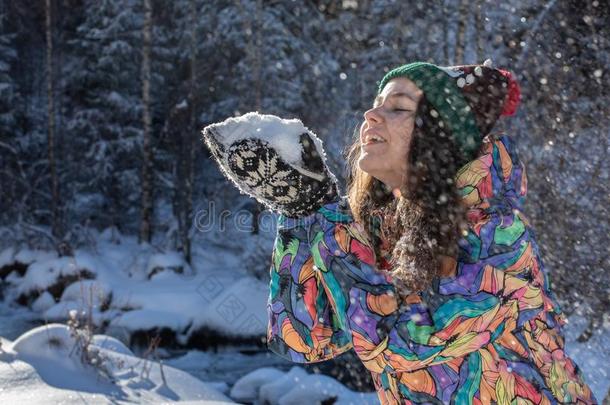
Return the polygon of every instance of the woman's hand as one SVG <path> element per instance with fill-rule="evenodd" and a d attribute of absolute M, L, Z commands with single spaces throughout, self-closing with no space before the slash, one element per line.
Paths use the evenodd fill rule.
<path fill-rule="evenodd" d="M 230 118 L 220 123 L 209 125 L 202 130 L 204 140 L 226 177 L 233 181 L 239 189 L 271 209 L 281 213 L 288 217 L 300 217 L 314 212 L 323 205 L 338 199 L 337 182 L 325 163 L 325 154 L 320 139 L 297 119 L 287 120 L 271 115 L 263 115 L 252 112 L 236 118 Z"/>

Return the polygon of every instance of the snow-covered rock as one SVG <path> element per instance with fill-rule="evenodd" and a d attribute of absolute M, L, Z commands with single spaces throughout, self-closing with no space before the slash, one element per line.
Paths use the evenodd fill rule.
<path fill-rule="evenodd" d="M 356 392 L 352 391 L 333 378 L 325 375 L 315 374 L 308 374 L 302 367 L 294 366 L 287 373 L 271 367 L 264 367 L 247 374 L 236 382 L 231 390 L 231 397 L 237 401 L 252 402 L 286 405 L 317 404 L 334 399 L 334 404 L 378 404 L 378 397 L 376 392 Z"/>
<path fill-rule="evenodd" d="M 46 291 L 44 291 L 32 304 L 32 310 L 39 312 L 44 312 L 55 305 L 56 305 L 56 302 L 52 295 Z"/>
<path fill-rule="evenodd" d="M 94 335 L 92 338 L 92 343 L 97 346 L 104 349 L 110 350 L 114 352 L 132 356 L 134 356 L 133 352 L 121 341 L 113 337 L 105 335 Z"/>
<path fill-rule="evenodd" d="M 193 336 L 201 327 L 207 327 L 226 335 L 249 336 L 265 335 L 267 320 L 266 307 L 268 292 L 268 286 L 252 277 L 243 277 L 236 279 L 218 274 L 219 275 L 207 277 L 198 287 L 197 292 L 207 303 L 194 318 L 188 333 Z"/>
<path fill-rule="evenodd" d="M 1 251 L 0 254 L 0 268 L 8 265 L 13 263 L 14 261 L 15 249 L 14 247 L 9 247 Z"/>
<path fill-rule="evenodd" d="M 334 398 L 335 400 L 334 404 L 348 405 L 351 404 L 359 404 L 363 405 L 367 404 L 374 405 L 379 403 L 379 399 L 376 392 L 353 392 L 335 379 L 329 376 L 318 374 L 309 374 L 300 382 L 294 384 L 293 388 L 280 398 L 278 405 L 295 405 L 305 403 L 321 403 L 324 401 L 328 401 Z"/>
<path fill-rule="evenodd" d="M 12 271 L 6 276 L 5 281 L 8 283 L 12 285 L 17 285 L 21 282 L 22 278 L 18 271 Z"/>
<path fill-rule="evenodd" d="M 84 310 L 83 306 L 76 301 L 70 300 L 66 300 L 55 303 L 43 312 L 43 317 L 45 321 L 56 322 L 64 321 L 68 319 L 70 311 L 74 310 L 80 313 Z M 34 306 L 31 307 L 34 309 Z"/>
<path fill-rule="evenodd" d="M 271 381 L 274 381 L 284 376 L 285 372 L 279 370 L 271 367 L 263 367 L 245 375 L 236 382 L 231 389 L 230 396 L 237 401 L 252 402 L 256 399 L 258 399 L 260 387 L 265 384 Z"/>
<path fill-rule="evenodd" d="M 58 296 L 63 290 L 66 285 L 61 285 L 63 280 L 73 280 L 80 278 L 93 278 L 95 275 L 95 267 L 89 259 L 88 255 L 77 255 L 73 257 L 64 257 L 39 260 L 35 261 L 28 267 L 27 271 L 17 289 L 17 293 L 21 295 L 39 291 L 48 290 L 52 287 L 58 286 L 55 292 Z M 67 285 L 67 281 L 63 282 Z"/>
<path fill-rule="evenodd" d="M 254 278 L 226 272 L 202 273 L 186 279 L 178 275 L 165 274 L 159 279 L 155 277 L 149 281 L 124 280 L 120 283 L 114 283 L 111 308 L 123 312 L 109 323 L 111 328 L 124 330 L 131 333 L 141 330 L 168 328 L 176 332 L 177 337 L 184 333 L 184 344 L 202 330 L 213 331 L 220 336 L 251 337 L 265 335 L 267 318 L 266 307 L 268 288 L 266 284 Z"/>
<path fill-rule="evenodd" d="M 26 269 L 29 262 L 25 262 L 29 258 L 23 258 L 24 260 L 23 262 L 16 258 L 16 249 L 13 247 L 9 247 L 0 252 L 0 278 L 4 278 L 6 280 L 8 276 L 14 277 L 18 276 L 22 276 Z"/>
<path fill-rule="evenodd" d="M 171 272 L 179 274 L 192 275 L 192 269 L 184 259 L 178 252 L 168 252 L 166 253 L 158 253 L 150 256 L 146 268 L 146 273 L 149 279 L 150 279 L 157 275 L 167 272 Z"/>
<path fill-rule="evenodd" d="M 28 265 L 36 261 L 43 261 L 53 259 L 58 257 L 56 252 L 52 251 L 40 250 L 22 249 L 17 252 L 14 257 L 14 261 L 22 263 Z"/>
<path fill-rule="evenodd" d="M 279 378 L 270 381 L 260 387 L 259 394 L 259 400 L 274 404 L 278 404 L 281 398 L 298 384 L 303 382 L 308 374 L 302 367 L 294 366 L 289 371 Z"/>
<path fill-rule="evenodd" d="M 16 352 L 22 357 L 34 356 L 41 357 L 47 356 L 53 354 L 61 353 L 63 349 L 72 347 L 75 342 L 70 335 L 69 330 L 65 325 L 55 324 L 50 324 L 42 327 L 35 328 L 23 334 L 12 343 L 11 349 Z"/>
<path fill-rule="evenodd" d="M 111 326 L 117 328 L 123 328 L 132 332 L 140 330 L 150 330 L 163 328 L 167 328 L 176 331 L 183 331 L 189 324 L 189 318 L 180 315 L 171 310 L 166 311 L 151 309 L 138 309 L 126 312 L 111 321 Z"/>
<path fill-rule="evenodd" d="M 120 243 L 121 237 L 122 236 L 120 232 L 115 225 L 110 227 L 106 228 L 99 234 L 99 238 L 100 240 L 112 243 Z"/>
<path fill-rule="evenodd" d="M 80 303 L 84 306 L 99 310 L 108 303 L 110 291 L 111 291 L 110 286 L 103 282 L 98 280 L 79 280 L 66 287 L 61 296 L 61 301 L 72 301 Z"/>
<path fill-rule="evenodd" d="M 74 348 L 78 344 L 67 326 L 58 324 L 51 324 L 30 330 L 12 342 L 3 339 L 0 360 L 0 403 L 12 404 L 21 403 L 30 405 L 56 403 L 69 404 L 86 403 L 90 404 L 129 403 L 155 404 L 173 401 L 196 404 L 208 404 L 235 403 L 212 386 L 200 381 L 186 373 L 168 366 L 134 357 L 128 349 L 112 338 L 103 336 L 94 336 L 90 347 L 98 353 L 110 375 L 111 379 L 102 378 L 95 366 L 83 363 Z"/>

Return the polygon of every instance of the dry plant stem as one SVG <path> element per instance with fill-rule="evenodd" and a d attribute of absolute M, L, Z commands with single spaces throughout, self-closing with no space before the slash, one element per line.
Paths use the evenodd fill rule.
<path fill-rule="evenodd" d="M 92 311 L 93 313 L 93 286 L 90 286 L 88 294 L 88 299 L 84 300 L 86 292 L 81 289 L 81 295 L 86 305 L 87 310 L 81 313 L 80 318 L 78 311 L 74 310 L 70 311 L 67 323 L 72 337 L 76 340 L 68 356 L 72 356 L 75 351 L 78 352 L 81 363 L 87 366 L 91 366 L 97 373 L 98 378 L 103 377 L 114 384 L 115 380 L 113 374 L 106 364 L 112 363 L 110 358 L 101 354 L 100 350 L 92 346 L 93 334 L 94 329 Z"/>
<path fill-rule="evenodd" d="M 160 343 L 161 339 L 159 335 L 156 335 L 150 340 L 149 345 L 142 357 L 144 361 L 140 375 L 140 379 L 149 379 L 150 372 L 152 368 L 152 361 L 148 360 L 151 355 L 158 360 L 157 349 Z"/>

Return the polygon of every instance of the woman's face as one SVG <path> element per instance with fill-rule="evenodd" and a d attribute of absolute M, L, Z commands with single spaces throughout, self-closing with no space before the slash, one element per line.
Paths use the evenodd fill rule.
<path fill-rule="evenodd" d="M 360 143 L 361 151 L 358 163 L 360 169 L 381 181 L 391 188 L 399 188 L 406 183 L 408 164 L 408 158 L 415 122 L 415 115 L 418 103 L 423 93 L 411 80 L 403 77 L 391 79 L 375 100 L 373 107 L 364 113 L 365 119 L 360 128 Z"/>

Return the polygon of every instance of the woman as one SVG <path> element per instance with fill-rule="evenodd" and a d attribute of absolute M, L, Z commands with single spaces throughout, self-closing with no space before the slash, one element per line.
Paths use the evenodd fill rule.
<path fill-rule="evenodd" d="M 483 65 L 447 68 L 419 62 L 392 69 L 380 82 L 374 106 L 365 113 L 359 136 L 351 151 L 352 172 L 347 199 L 339 199 L 334 176 L 326 168 L 321 142 L 307 129 L 304 133 L 279 120 L 272 125 L 250 116 L 205 128 L 204 139 L 227 176 L 241 189 L 281 213 L 270 273 L 268 347 L 293 362 L 315 362 L 329 359 L 352 348 L 372 375 L 381 403 L 392 404 L 584 403 L 596 403 L 577 366 L 564 354 L 561 328 L 564 318 L 550 290 L 532 231 L 522 210 L 526 189 L 525 172 L 508 137 L 488 135 L 499 116 L 514 113 L 520 90 L 509 73 Z M 299 157 L 277 140 L 281 137 L 298 140 Z"/>

